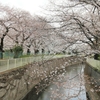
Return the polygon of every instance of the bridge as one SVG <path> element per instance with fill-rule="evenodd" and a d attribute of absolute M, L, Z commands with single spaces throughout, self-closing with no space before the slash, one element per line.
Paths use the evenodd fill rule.
<path fill-rule="evenodd" d="M 48 77 L 48 76 L 52 78 L 56 73 L 57 75 L 57 73 L 60 69 L 61 71 L 65 70 L 66 67 L 77 64 L 82 62 L 84 60 L 80 57 L 63 57 L 59 58 L 47 59 L 41 61 L 41 60 L 37 62 L 38 61 L 32 62 L 34 61 L 31 61 L 27 64 L 20 66 L 22 67 L 10 68 L 10 70 L 5 70 L 5 71 L 0 73 L 0 100 L 22 100 L 29 92 L 33 87 L 44 79 Z"/>

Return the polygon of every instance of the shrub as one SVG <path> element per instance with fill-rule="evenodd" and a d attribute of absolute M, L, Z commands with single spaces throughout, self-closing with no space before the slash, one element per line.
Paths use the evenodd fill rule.
<path fill-rule="evenodd" d="M 15 46 L 13 49 L 14 54 L 14 58 L 17 58 L 21 56 L 23 52 L 23 48 L 20 46 Z"/>

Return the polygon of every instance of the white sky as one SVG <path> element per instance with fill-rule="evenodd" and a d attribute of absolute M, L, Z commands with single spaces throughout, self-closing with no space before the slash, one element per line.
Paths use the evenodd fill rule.
<path fill-rule="evenodd" d="M 32 14 L 39 14 L 44 11 L 43 10 L 42 8 L 46 8 L 46 7 L 49 2 L 48 0 L 0 0 L 0 3 L 4 5 L 6 5 L 17 8 L 20 8 L 30 12 Z"/>

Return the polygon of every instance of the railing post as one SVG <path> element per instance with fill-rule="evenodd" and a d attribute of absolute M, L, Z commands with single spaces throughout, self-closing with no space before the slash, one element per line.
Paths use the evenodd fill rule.
<path fill-rule="evenodd" d="M 22 57 L 21 59 L 21 67 L 22 65 Z"/>
<path fill-rule="evenodd" d="M 26 58 L 27 60 L 27 65 L 29 61 L 29 60 L 30 59 Z"/>
<path fill-rule="evenodd" d="M 31 56 L 30 59 L 30 64 L 32 61 L 31 60 Z"/>
<path fill-rule="evenodd" d="M 9 68 L 9 58 L 7 61 L 7 71 Z"/>
<path fill-rule="evenodd" d="M 28 60 L 26 56 L 26 64 L 28 64 Z"/>
<path fill-rule="evenodd" d="M 15 69 L 16 67 L 16 58 L 15 60 Z"/>

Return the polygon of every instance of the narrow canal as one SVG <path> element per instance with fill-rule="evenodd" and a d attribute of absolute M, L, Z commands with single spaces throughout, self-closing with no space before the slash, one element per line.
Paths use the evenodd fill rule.
<path fill-rule="evenodd" d="M 37 89 L 40 91 L 42 91 L 38 93 L 34 87 L 33 90 L 22 100 L 87 100 L 86 97 L 86 93 L 84 81 L 84 65 L 80 65 L 82 64 L 78 65 L 67 67 L 65 71 L 58 75 L 54 77 L 51 83 L 43 90 L 40 88 Z M 42 87 L 42 85 L 41 83 L 42 88 L 44 85 Z"/>

